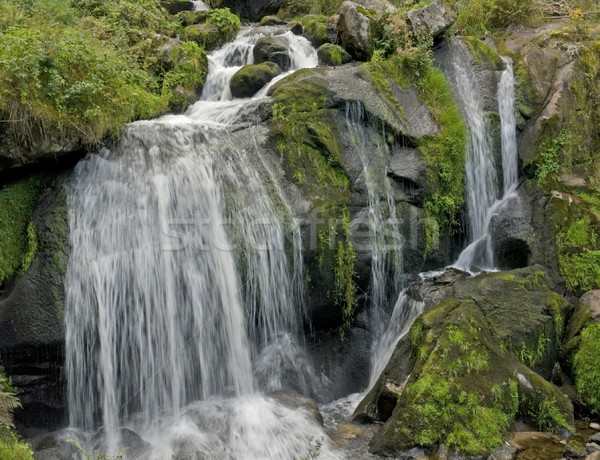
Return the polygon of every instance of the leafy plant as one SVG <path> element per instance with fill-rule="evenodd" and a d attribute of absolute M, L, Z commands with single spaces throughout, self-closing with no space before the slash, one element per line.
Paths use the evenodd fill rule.
<path fill-rule="evenodd" d="M 576 387 L 582 402 L 593 414 L 600 415 L 600 387 L 598 383 L 600 380 L 600 371 L 598 364 L 600 361 L 600 323 L 594 322 L 587 325 L 581 333 L 581 344 L 573 360 Z"/>

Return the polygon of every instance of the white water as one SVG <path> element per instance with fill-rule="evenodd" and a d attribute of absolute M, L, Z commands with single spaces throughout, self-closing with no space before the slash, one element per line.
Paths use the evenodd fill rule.
<path fill-rule="evenodd" d="M 259 35 L 242 32 L 236 41 L 211 55 L 209 73 L 201 100 L 184 114 L 127 125 L 119 145 L 78 163 L 68 190 L 72 247 L 67 276 L 66 361 L 71 426 L 88 431 L 101 427 L 109 455 L 120 446 L 118 428 L 127 425 L 151 444 L 142 457 L 156 459 L 204 455 L 208 458 L 296 458 L 309 444 L 309 438 L 323 434 L 321 429 L 306 413 L 286 407 L 257 393 L 287 387 L 306 390 L 306 365 L 299 340 L 301 319 L 303 273 L 299 230 L 288 232 L 285 223 L 291 214 L 281 198 L 274 176 L 258 174 L 268 168 L 255 145 L 242 149 L 228 127 L 240 114 L 255 108 L 255 100 L 229 100 L 228 83 L 236 68 L 251 62 L 251 47 Z M 284 33 L 293 53 L 292 68 L 317 65 L 316 52 L 305 39 Z M 270 181 L 277 199 L 265 187 Z"/>
<path fill-rule="evenodd" d="M 510 58 L 503 58 L 506 65 L 500 76 L 497 95 L 501 129 L 503 188 L 499 190 L 494 159 L 493 141 L 490 137 L 491 130 L 486 121 L 481 99 L 476 91 L 477 83 L 473 70 L 467 63 L 468 59 L 461 59 L 461 53 L 457 48 L 454 65 L 456 92 L 460 100 L 470 136 L 470 141 L 467 153 L 465 186 L 467 195 L 467 205 L 470 234 L 470 243 L 461 253 L 453 266 L 468 271 L 496 270 L 493 245 L 489 227 L 492 218 L 507 199 L 512 197 L 517 184 L 518 164 L 514 109 L 514 80 L 512 64 Z"/>
<path fill-rule="evenodd" d="M 387 346 L 381 344 L 381 338 L 385 336 L 390 326 L 390 298 L 394 297 L 401 284 L 401 277 L 403 270 L 403 243 L 397 215 L 396 200 L 391 182 L 386 173 L 386 169 L 390 158 L 390 150 L 385 141 L 385 132 L 380 136 L 370 135 L 367 126 L 367 122 L 362 104 L 355 102 L 346 104 L 346 125 L 352 145 L 361 157 L 364 178 L 368 193 L 368 210 L 369 248 L 371 255 L 371 276 L 369 298 L 369 307 L 371 314 L 371 325 L 373 336 L 377 338 L 373 344 L 371 361 L 374 365 L 370 371 L 371 379 L 379 370 L 377 364 L 381 357 L 381 348 Z"/>
<path fill-rule="evenodd" d="M 210 6 L 203 1 L 201 0 L 191 0 L 191 1 L 193 5 L 193 11 L 206 11 L 210 9 Z"/>

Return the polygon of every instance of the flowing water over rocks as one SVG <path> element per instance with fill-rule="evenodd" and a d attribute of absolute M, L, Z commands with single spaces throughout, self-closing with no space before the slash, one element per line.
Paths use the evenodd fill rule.
<path fill-rule="evenodd" d="M 293 458 L 308 447 L 308 440 L 321 434 L 321 426 L 306 413 L 255 392 L 291 387 L 307 393 L 306 368 L 300 336 L 303 273 L 299 229 L 290 227 L 290 212 L 267 172 L 259 173 L 256 163 L 264 167 L 258 149 L 240 149 L 228 127 L 253 100 L 231 100 L 227 83 L 237 68 L 252 61 L 251 47 L 263 33 L 241 33 L 237 40 L 211 55 L 209 75 L 202 99 L 184 115 L 127 125 L 120 144 L 82 161 L 76 169 L 68 191 L 72 250 L 67 279 L 67 358 L 70 425 L 88 431 L 102 426 L 101 444 L 109 454 L 121 446 L 121 427 L 127 426 L 144 438 L 142 458 L 188 458 L 202 451 L 210 458 Z M 316 53 L 304 39 L 286 33 L 293 54 L 292 69 L 317 65 Z"/>

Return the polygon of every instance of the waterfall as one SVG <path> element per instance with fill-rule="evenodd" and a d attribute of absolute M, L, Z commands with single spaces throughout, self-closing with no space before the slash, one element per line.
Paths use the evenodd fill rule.
<path fill-rule="evenodd" d="M 515 114 L 515 96 L 514 75 L 512 61 L 509 57 L 502 57 L 506 67 L 501 74 L 498 90 L 498 100 L 501 125 L 502 163 L 503 175 L 503 202 L 507 196 L 516 189 L 518 178 L 518 159 Z"/>
<path fill-rule="evenodd" d="M 389 298 L 393 298 L 401 284 L 403 260 L 403 245 L 396 205 L 396 199 L 392 184 L 386 173 L 387 165 L 390 158 L 390 150 L 385 139 L 385 133 L 370 133 L 374 127 L 368 125 L 362 104 L 354 102 L 346 104 L 346 124 L 351 144 L 358 152 L 363 166 L 363 175 L 368 194 L 368 215 L 369 243 L 371 255 L 371 274 L 369 298 L 369 306 L 371 314 L 371 326 L 374 337 L 381 338 L 384 334 L 386 322 L 383 318 L 389 318 Z M 372 363 L 378 362 L 381 355 L 381 339 L 375 339 L 372 349 Z M 371 377 L 376 372 L 377 368 L 371 368 Z"/>
<path fill-rule="evenodd" d="M 294 387 L 306 391 L 301 336 L 303 270 L 299 229 L 289 225 L 291 213 L 259 149 L 246 129 L 243 140 L 233 129 L 238 115 L 254 107 L 255 100 L 231 100 L 228 84 L 234 70 L 252 61 L 251 48 L 260 35 L 243 31 L 235 41 L 212 54 L 203 97 L 183 115 L 169 115 L 153 121 L 136 122 L 125 127 L 120 143 L 78 163 L 68 188 L 71 255 L 67 272 L 66 339 L 67 388 L 71 427 L 87 430 L 102 428 L 110 454 L 119 446 L 119 427 L 127 426 L 142 434 L 151 445 L 144 458 L 162 459 L 185 453 L 206 452 L 209 458 L 293 458 L 306 447 L 309 437 L 321 437 L 321 429 L 302 411 L 295 412 L 255 392 Z M 317 65 L 316 52 L 305 39 L 288 33 L 284 34 L 294 56 L 292 67 Z M 237 437 L 225 445 L 223 439 L 237 432 Z M 295 429 L 281 432 L 291 422 Z M 267 449 L 274 436 L 280 439 Z"/>
<path fill-rule="evenodd" d="M 489 231 L 490 221 L 504 201 L 516 188 L 518 172 L 514 106 L 514 79 L 511 60 L 504 56 L 505 68 L 500 75 L 497 94 L 501 131 L 503 189 L 499 190 L 495 165 L 492 132 L 483 110 L 483 103 L 477 91 L 478 84 L 474 70 L 459 50 L 455 54 L 453 63 L 455 90 L 460 102 L 470 135 L 465 168 L 466 172 L 465 186 L 466 190 L 470 243 L 460 254 L 454 266 L 461 269 L 478 271 L 496 269 L 495 264 L 492 239 Z"/>

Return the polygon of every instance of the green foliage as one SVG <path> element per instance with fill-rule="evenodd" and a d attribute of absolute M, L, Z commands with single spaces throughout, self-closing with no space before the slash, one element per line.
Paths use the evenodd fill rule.
<path fill-rule="evenodd" d="M 6 0 L 2 6 L 3 17 L 0 21 L 0 115 L 17 136 L 26 142 L 59 134 L 82 139 L 86 143 L 95 143 L 107 136 L 117 136 L 123 123 L 140 118 L 150 118 L 179 103 L 179 94 L 174 92 L 173 75 L 167 75 L 159 58 L 161 47 L 168 36 L 174 34 L 177 25 L 161 6 L 158 0 L 118 0 L 114 2 L 83 0 L 72 4 L 67 0 L 32 0 L 28 2 Z M 196 89 L 201 78 L 194 74 L 187 82 L 193 81 Z M 176 70 L 181 73 L 190 69 L 180 67 Z M 206 71 L 206 64 L 203 69 L 195 69 L 196 73 Z"/>
<path fill-rule="evenodd" d="M 0 188 L 0 255 L 0 285 L 19 271 L 24 271 L 28 268 L 34 257 L 37 249 L 37 240 L 35 228 L 30 220 L 38 196 L 44 184 L 43 180 L 35 176 Z"/>
<path fill-rule="evenodd" d="M 564 416 L 560 410 L 555 400 L 551 398 L 544 398 L 533 415 L 533 419 L 539 429 L 543 431 L 551 431 L 559 427 L 571 429 Z"/>
<path fill-rule="evenodd" d="M 335 257 L 334 271 L 335 289 L 334 295 L 335 303 L 342 311 L 342 318 L 343 320 L 342 331 L 350 326 L 354 318 L 354 314 L 358 305 L 356 297 L 357 288 L 354 280 L 356 275 L 355 268 L 356 253 L 350 240 L 350 216 L 347 210 L 344 209 L 342 221 L 343 240 L 338 242 Z"/>
<path fill-rule="evenodd" d="M 21 442 L 17 436 L 12 430 L 13 425 L 12 418 L 13 411 L 21 406 L 19 401 L 14 394 L 14 390 L 10 382 L 4 375 L 0 368 L 0 458 L 4 460 L 33 460 L 33 454 L 29 446 Z"/>
<path fill-rule="evenodd" d="M 550 341 L 542 331 L 537 337 L 533 346 L 529 346 L 526 342 L 523 341 L 519 350 L 515 353 L 521 362 L 525 363 L 528 367 L 532 367 L 539 363 L 545 355 Z"/>
<path fill-rule="evenodd" d="M 312 460 L 319 457 L 320 453 L 323 443 L 323 438 L 315 440 L 312 436 L 309 440 L 309 444 L 308 455 L 300 457 L 300 460 Z M 314 446 L 312 445 L 314 441 Z"/>
<path fill-rule="evenodd" d="M 223 8 L 219 9 L 213 9 L 208 12 L 207 23 L 216 25 L 223 36 L 225 41 L 229 41 L 235 38 L 241 27 L 241 23 L 238 16 L 230 12 L 229 8 Z"/>
<path fill-rule="evenodd" d="M 573 360 L 576 386 L 582 403 L 594 414 L 600 415 L 600 384 L 600 369 L 598 365 L 600 362 L 600 323 L 594 322 L 587 325 L 582 332 L 581 337 L 581 344 Z"/>
<path fill-rule="evenodd" d="M 527 22 L 530 23 L 536 17 L 537 7 L 537 0 L 458 0 L 459 15 L 453 28 L 456 32 L 465 35 L 489 35 L 506 27 L 510 24 L 515 24 Z"/>
<path fill-rule="evenodd" d="M 162 93 L 163 103 L 172 108 L 184 109 L 187 104 L 199 86 L 204 82 L 208 67 L 207 57 L 203 49 L 199 47 L 197 43 L 189 41 L 185 41 L 181 45 L 172 52 L 171 61 L 176 63 L 174 67 L 163 76 Z"/>
<path fill-rule="evenodd" d="M 580 295 L 585 292 L 600 287 L 600 248 L 598 248 L 598 237 L 591 221 L 591 216 L 585 215 L 578 219 L 573 219 L 569 225 L 560 229 L 557 235 L 557 246 L 559 257 L 559 265 L 561 273 L 571 290 Z"/>
<path fill-rule="evenodd" d="M 549 177 L 555 177 L 561 168 L 560 160 L 561 160 L 565 143 L 565 135 L 562 131 L 558 136 L 552 139 L 547 139 L 543 142 L 540 154 L 540 159 L 535 170 L 535 177 L 538 181 L 542 182 Z"/>

